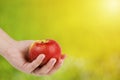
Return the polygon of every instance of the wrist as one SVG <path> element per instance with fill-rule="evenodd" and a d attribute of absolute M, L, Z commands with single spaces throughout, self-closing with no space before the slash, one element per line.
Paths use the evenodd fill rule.
<path fill-rule="evenodd" d="M 17 41 L 16 41 L 10 37 L 7 33 L 0 28 L 0 55 L 6 54 L 7 50 L 9 50 L 9 48 L 11 48 L 16 45 Z"/>
<path fill-rule="evenodd" d="M 0 40 L 1 45 L 0 48 L 0 55 L 5 56 L 10 54 L 11 50 L 16 48 L 15 45 L 16 47 L 17 41 L 10 41 L 12 42 L 4 41 Z"/>

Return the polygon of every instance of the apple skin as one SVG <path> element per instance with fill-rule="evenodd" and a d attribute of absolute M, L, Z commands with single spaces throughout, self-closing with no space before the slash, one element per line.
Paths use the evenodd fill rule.
<path fill-rule="evenodd" d="M 59 45 L 55 40 L 47 39 L 45 40 L 38 40 L 34 42 L 33 43 L 30 47 L 29 50 L 28 59 L 30 62 L 34 60 L 41 54 L 45 54 L 45 58 L 41 64 L 40 66 L 44 65 L 52 58 L 56 58 L 57 60 L 58 61 L 61 57 L 61 49 Z"/>

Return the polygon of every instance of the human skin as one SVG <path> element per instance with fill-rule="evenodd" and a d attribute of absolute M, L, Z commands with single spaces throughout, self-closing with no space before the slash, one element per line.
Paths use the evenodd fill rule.
<path fill-rule="evenodd" d="M 21 71 L 26 73 L 31 74 L 38 76 L 49 75 L 55 73 L 62 65 L 65 58 L 65 55 L 62 55 L 62 58 L 58 61 L 57 62 L 55 58 L 52 58 L 48 61 L 49 62 L 42 67 L 40 68 L 37 67 L 41 64 L 45 57 L 44 53 L 38 56 L 34 61 L 30 62 L 27 61 L 25 57 L 26 57 L 26 55 L 28 52 L 29 47 L 32 43 L 35 40 L 27 40 L 17 41 L 13 39 L 5 32 L 0 28 L 0 55 L 4 57 L 12 66 Z"/>

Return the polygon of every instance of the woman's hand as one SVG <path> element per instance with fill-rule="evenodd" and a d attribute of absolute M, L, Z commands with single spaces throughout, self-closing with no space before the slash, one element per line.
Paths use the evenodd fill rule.
<path fill-rule="evenodd" d="M 57 62 L 55 58 L 51 58 L 48 62 L 47 64 L 40 68 L 38 66 L 41 64 L 45 57 L 44 53 L 38 56 L 34 61 L 30 62 L 27 61 L 26 56 L 27 56 L 29 47 L 33 41 L 33 40 L 17 41 L 14 40 L 7 35 L 4 31 L 0 30 L 0 44 L 3 44 L 1 45 L 0 46 L 0 52 L 3 57 L 7 60 L 8 60 L 9 63 L 17 69 L 23 72 L 39 76 L 44 75 L 48 75 L 52 74 L 58 70 L 61 66 L 64 60 L 65 56 L 66 55 L 62 55 L 62 58 L 58 61 Z"/>

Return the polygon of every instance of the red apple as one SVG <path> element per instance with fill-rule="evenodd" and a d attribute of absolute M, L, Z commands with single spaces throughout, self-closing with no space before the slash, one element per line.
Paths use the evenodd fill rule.
<path fill-rule="evenodd" d="M 45 54 L 45 58 L 41 64 L 42 65 L 46 64 L 51 58 L 56 58 L 58 61 L 61 57 L 61 49 L 59 45 L 56 41 L 48 39 L 44 40 L 40 40 L 33 42 L 34 43 L 30 46 L 29 51 L 28 57 L 29 61 L 33 61 L 35 59 L 41 54 Z"/>

